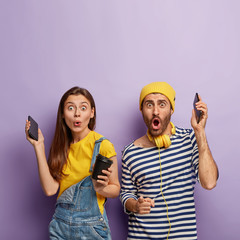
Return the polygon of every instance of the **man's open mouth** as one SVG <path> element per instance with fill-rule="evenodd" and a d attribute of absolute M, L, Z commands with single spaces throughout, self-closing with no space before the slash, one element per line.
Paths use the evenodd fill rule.
<path fill-rule="evenodd" d="M 152 121 L 152 125 L 153 129 L 158 129 L 160 125 L 160 120 L 158 118 L 154 118 Z"/>

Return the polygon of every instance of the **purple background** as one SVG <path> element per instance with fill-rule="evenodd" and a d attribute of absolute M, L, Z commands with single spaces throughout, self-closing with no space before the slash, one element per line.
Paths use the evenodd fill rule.
<path fill-rule="evenodd" d="M 125 145 L 144 134 L 146 130 L 138 106 L 139 93 L 142 87 L 152 81 L 166 81 L 174 87 L 177 93 L 176 100 L 176 109 L 172 119 L 176 126 L 189 128 L 194 93 L 198 91 L 209 107 L 209 117 L 206 130 L 210 147 L 220 170 L 220 177 L 217 187 L 211 191 L 207 191 L 197 185 L 195 192 L 199 240 L 231 240 L 239 239 L 239 201 L 240 193 L 239 189 L 240 177 L 238 170 L 240 166 L 239 151 L 239 88 L 240 66 L 240 2 L 236 0 L 167 1 L 139 0 L 74 1 L 0 0 L 0 52 L 1 106 L 0 185 L 1 192 L 0 201 L 0 240 L 41 240 L 48 239 L 47 227 L 52 215 L 56 197 L 45 197 L 40 186 L 36 161 L 33 148 L 25 139 L 24 128 L 26 118 L 29 113 L 37 120 L 44 134 L 47 154 L 54 131 L 57 107 L 62 94 L 71 87 L 77 85 L 87 88 L 94 96 L 97 106 L 97 126 L 96 131 L 108 137 L 114 144 L 118 155 L 119 173 L 121 169 L 121 152 Z M 125 240 L 127 233 L 127 218 L 118 199 L 108 199 L 107 207 L 113 240 Z"/>

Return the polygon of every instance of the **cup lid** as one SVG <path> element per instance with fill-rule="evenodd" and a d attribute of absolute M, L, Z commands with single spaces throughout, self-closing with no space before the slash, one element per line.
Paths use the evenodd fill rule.
<path fill-rule="evenodd" d="M 98 159 L 106 163 L 111 164 L 113 163 L 112 160 L 111 160 L 108 158 L 100 154 L 97 155 L 97 159 Z"/>

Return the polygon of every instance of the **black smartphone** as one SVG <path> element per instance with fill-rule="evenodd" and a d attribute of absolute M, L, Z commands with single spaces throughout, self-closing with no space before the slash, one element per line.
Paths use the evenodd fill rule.
<path fill-rule="evenodd" d="M 28 132 L 30 137 L 35 140 L 38 141 L 38 123 L 30 116 L 28 116 L 28 121 L 30 121 L 30 127 Z"/>
<path fill-rule="evenodd" d="M 200 101 L 199 100 L 198 92 L 197 94 L 196 92 L 193 103 L 193 107 L 194 107 L 197 119 L 197 123 L 199 123 L 202 112 L 198 110 L 197 110 L 196 106 L 196 102 Z"/>

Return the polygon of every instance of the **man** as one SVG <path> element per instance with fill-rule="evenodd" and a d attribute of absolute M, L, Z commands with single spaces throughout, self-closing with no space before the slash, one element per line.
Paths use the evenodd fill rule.
<path fill-rule="evenodd" d="M 177 127 L 170 121 L 175 107 L 175 91 L 167 82 L 154 82 L 145 86 L 141 91 L 139 105 L 145 123 L 148 129 L 147 134 L 143 136 L 127 146 L 123 151 L 122 170 L 122 185 L 120 199 L 124 206 L 125 212 L 129 214 L 128 239 L 163 239 L 192 240 L 197 239 L 196 217 L 195 213 L 194 194 L 194 186 L 197 180 L 200 182 L 202 187 L 210 190 L 216 186 L 218 175 L 218 171 L 217 166 L 213 158 L 208 145 L 205 132 L 205 127 L 208 116 L 206 104 L 202 100 L 199 95 L 200 101 L 196 103 L 196 108 L 201 111 L 201 116 L 198 123 L 194 108 L 192 112 L 191 124 L 193 129 L 185 129 Z"/>

